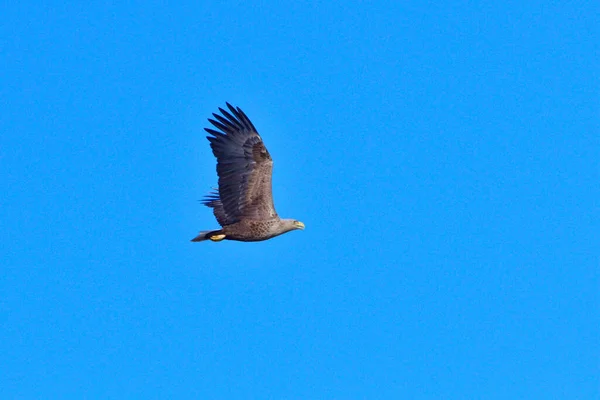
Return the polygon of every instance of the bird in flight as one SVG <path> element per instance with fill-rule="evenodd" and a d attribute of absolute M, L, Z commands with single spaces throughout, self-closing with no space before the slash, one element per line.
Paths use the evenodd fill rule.
<path fill-rule="evenodd" d="M 273 161 L 254 125 L 240 108 L 226 103 L 229 111 L 219 108 L 222 115 L 213 113 L 214 119 L 207 119 L 216 129 L 204 128 L 212 136 L 207 136 L 214 155 L 217 160 L 218 188 L 204 198 L 201 202 L 212 209 L 221 229 L 200 232 L 192 241 L 197 242 L 208 240 L 216 242 L 221 240 L 252 241 L 263 241 L 296 229 L 304 229 L 304 223 L 294 219 L 281 219 L 275 211 L 272 195 L 272 175 Z"/>

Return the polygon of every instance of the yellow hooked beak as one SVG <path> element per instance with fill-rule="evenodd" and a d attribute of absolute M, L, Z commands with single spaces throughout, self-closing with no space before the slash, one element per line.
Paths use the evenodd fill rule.
<path fill-rule="evenodd" d="M 304 230 L 305 228 L 305 227 L 304 223 L 303 223 L 299 221 L 295 221 L 294 224 L 294 225 L 297 229 L 301 229 Z"/>

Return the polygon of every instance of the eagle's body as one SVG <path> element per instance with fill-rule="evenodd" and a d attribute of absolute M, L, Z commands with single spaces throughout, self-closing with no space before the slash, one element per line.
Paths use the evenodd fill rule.
<path fill-rule="evenodd" d="M 251 241 L 261 241 L 269 239 L 292 230 L 300 228 L 294 224 L 295 220 L 274 218 L 269 220 L 243 220 L 239 222 L 223 226 L 221 230 L 206 232 L 202 232 L 192 241 L 199 241 L 209 239 L 216 241 L 225 239 L 250 242 Z M 226 235 L 222 237 L 219 235 Z"/>
<path fill-rule="evenodd" d="M 219 131 L 207 128 L 205 130 L 212 135 L 207 137 L 217 161 L 217 173 L 219 177 L 219 188 L 206 197 L 203 203 L 207 206 L 213 208 L 213 212 L 222 229 L 202 232 L 191 241 L 213 240 L 263 241 L 295 229 L 304 229 L 304 224 L 298 221 L 289 219 L 280 219 L 275 210 L 272 197 L 271 182 L 273 162 L 261 138 L 252 123 L 240 108 L 235 108 L 226 103 L 231 113 L 219 108 L 223 115 L 213 114 L 216 120 L 208 119 Z"/>

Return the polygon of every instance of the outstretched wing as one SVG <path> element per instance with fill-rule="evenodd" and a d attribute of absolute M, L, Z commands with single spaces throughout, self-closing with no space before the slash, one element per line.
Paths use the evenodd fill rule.
<path fill-rule="evenodd" d="M 213 114 L 216 120 L 208 119 L 218 130 L 204 128 L 211 136 L 207 136 L 214 154 L 217 159 L 218 191 L 211 194 L 204 200 L 204 204 L 214 209 L 215 216 L 221 225 L 227 225 L 243 219 L 249 219 L 262 220 L 277 217 L 273 204 L 271 183 L 273 162 L 261 138 L 252 123 L 240 108 L 235 108 L 228 103 L 229 112 L 219 107 L 221 115 Z"/>

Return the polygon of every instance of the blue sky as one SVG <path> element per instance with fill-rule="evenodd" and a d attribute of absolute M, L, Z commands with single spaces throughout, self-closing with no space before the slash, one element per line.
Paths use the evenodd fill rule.
<path fill-rule="evenodd" d="M 127 4 L 26 2 L 3 6 L 0 17 L 0 187 L 2 191 L 0 244 L 0 394 L 2 398 L 233 398 L 581 399 L 598 397 L 600 341 L 598 252 L 599 144 L 598 4 L 594 2 L 315 2 L 131 2 Z M 189 243 L 198 231 L 218 227 L 210 211 L 197 201 L 216 184 L 215 163 L 203 131 L 207 118 L 227 101 L 242 108 L 259 130 L 274 160 L 274 199 L 279 215 L 304 221 L 306 229 L 260 243 Z"/>

